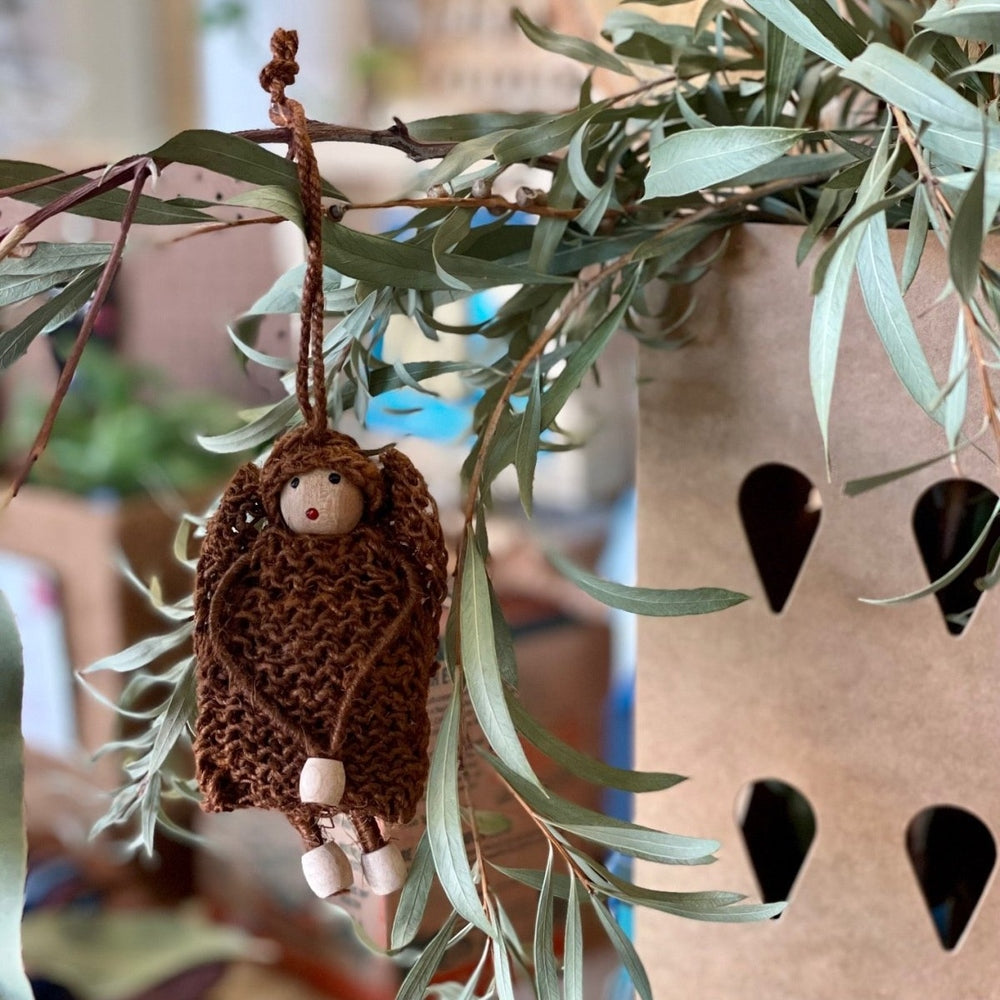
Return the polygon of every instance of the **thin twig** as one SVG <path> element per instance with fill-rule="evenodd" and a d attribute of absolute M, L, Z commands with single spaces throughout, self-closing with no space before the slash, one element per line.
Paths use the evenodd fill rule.
<path fill-rule="evenodd" d="M 41 427 L 23 464 L 0 502 L 0 510 L 15 497 L 26 480 L 33 466 L 46 447 L 62 402 L 65 397 L 102 306 L 107 296 L 121 260 L 127 237 L 145 182 L 151 173 L 151 166 L 146 160 L 137 165 L 132 166 L 134 179 L 133 186 L 123 211 L 120 231 L 105 265 L 86 314 L 71 351 L 65 362 Z"/>

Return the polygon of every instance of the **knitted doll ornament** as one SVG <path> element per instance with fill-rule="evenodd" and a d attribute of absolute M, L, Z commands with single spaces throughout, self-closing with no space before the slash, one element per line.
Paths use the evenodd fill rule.
<path fill-rule="evenodd" d="M 406 871 L 398 848 L 385 842 L 380 823 L 404 823 L 412 819 L 427 779 L 429 726 L 426 703 L 438 645 L 439 619 L 446 590 L 446 552 L 435 505 L 421 476 L 403 453 L 387 447 L 374 460 L 363 453 L 352 438 L 331 430 L 305 427 L 280 437 L 262 469 L 247 463 L 235 474 L 209 524 L 199 559 L 195 591 L 198 710 L 194 751 L 205 808 L 211 811 L 258 807 L 282 810 L 298 830 L 309 850 L 302 860 L 307 882 L 324 898 L 351 887 L 353 876 L 345 854 L 328 836 L 333 813 L 347 813 L 357 833 L 365 878 L 375 893 L 389 893 L 400 887 Z"/>
<path fill-rule="evenodd" d="M 391 447 L 369 456 L 351 438 L 328 428 L 323 343 L 322 187 L 302 105 L 284 97 L 284 86 L 295 79 L 297 34 L 279 28 L 272 39 L 273 58 L 260 76 L 271 97 L 271 120 L 290 134 L 290 154 L 297 164 L 308 253 L 302 296 L 302 327 L 295 388 L 305 424 L 279 438 L 262 468 L 248 463 L 235 473 L 207 527 L 196 574 L 194 640 L 198 701 L 194 753 L 205 808 L 213 812 L 256 807 L 282 810 L 306 842 L 303 870 L 310 887 L 323 898 L 345 891 L 354 880 L 345 852 L 332 839 L 334 814 L 343 813 L 352 821 L 362 852 L 362 871 L 372 891 L 382 895 L 400 888 L 406 873 L 400 850 L 385 840 L 384 825 L 412 820 L 427 779 L 429 725 L 426 702 L 437 649 L 441 609 L 446 591 L 446 552 L 436 507 L 421 476 L 405 456 Z"/>

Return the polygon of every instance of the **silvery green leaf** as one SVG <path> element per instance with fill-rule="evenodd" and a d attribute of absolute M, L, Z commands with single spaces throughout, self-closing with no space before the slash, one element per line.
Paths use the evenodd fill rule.
<path fill-rule="evenodd" d="M 594 843 L 630 856 L 666 864 L 709 864 L 715 860 L 711 853 L 717 848 L 713 842 L 680 837 L 655 830 L 629 827 L 609 827 L 605 822 L 577 823 L 553 820 L 552 823 L 561 829 Z"/>
<path fill-rule="evenodd" d="M 968 397 L 968 347 L 963 310 L 959 309 L 957 323 L 947 382 L 952 386 L 943 403 L 945 433 L 950 449 L 955 450 L 965 419 Z"/>
<path fill-rule="evenodd" d="M 237 180 L 263 186 L 276 186 L 297 194 L 299 187 L 297 168 L 292 161 L 251 141 L 235 135 L 207 129 L 184 130 L 148 154 L 153 158 L 161 161 L 183 163 L 204 168 Z M 324 180 L 321 186 L 324 196 L 347 200 L 342 193 Z"/>
<path fill-rule="evenodd" d="M 406 881 L 400 894 L 392 927 L 390 941 L 390 948 L 395 951 L 408 946 L 412 943 L 419 929 L 426 907 L 434 876 L 434 868 L 428 835 L 426 829 L 420 839 L 412 857 Z"/>
<path fill-rule="evenodd" d="M 569 880 L 563 961 L 564 1000 L 583 1000 L 584 990 L 583 938 L 580 909 L 580 903 L 576 877 Z"/>
<path fill-rule="evenodd" d="M 865 603 L 879 605 L 892 605 L 910 602 L 936 592 L 956 579 L 972 562 L 978 552 L 986 542 L 993 524 L 1000 513 L 1000 501 L 991 513 L 982 531 L 962 558 L 947 572 L 927 586 L 903 595 L 889 598 L 877 599 L 860 598 Z"/>
<path fill-rule="evenodd" d="M 550 758 L 576 775 L 594 783 L 637 793 L 663 790 L 674 786 L 687 779 L 676 774 L 653 772 L 642 772 L 618 768 L 585 754 L 561 740 L 542 726 L 529 714 L 515 697 L 511 696 L 508 700 L 511 715 L 518 730 L 525 738 Z"/>
<path fill-rule="evenodd" d="M 541 790 L 541 785 L 528 762 L 509 712 L 496 651 L 490 590 L 484 563 L 471 528 L 467 532 L 464 564 L 460 581 L 461 593 L 460 609 L 462 666 L 471 702 L 484 734 L 495 752 L 505 764 L 525 780 Z"/>
<path fill-rule="evenodd" d="M 564 557 L 554 552 L 547 556 L 554 567 L 586 593 L 612 608 L 648 616 L 680 616 L 712 613 L 734 606 L 748 599 L 747 595 L 716 588 L 701 588 L 690 590 L 669 590 L 625 585 L 602 579 L 583 570 Z"/>
<path fill-rule="evenodd" d="M 967 66 L 963 66 L 955 70 L 949 74 L 949 79 L 953 79 L 965 75 L 975 73 L 996 74 L 1000 74 L 1000 54 L 994 54 Z"/>
<path fill-rule="evenodd" d="M 802 44 L 790 38 L 779 26 L 766 20 L 764 30 L 765 62 L 764 74 L 765 112 L 765 124 L 772 125 L 779 121 L 782 111 L 795 84 L 803 63 L 805 50 Z"/>
<path fill-rule="evenodd" d="M 589 123 L 585 123 L 574 134 L 568 146 L 565 161 L 572 182 L 578 192 L 585 200 L 589 201 L 596 197 L 601 187 L 589 177 L 584 160 L 584 142 L 587 138 L 589 130 Z"/>
<path fill-rule="evenodd" d="M 23 681 L 23 660 L 21 643 L 12 610 L 4 594 L 0 591 L 0 802 L 4 803 L 0 811 L 0 994 L 7 1000 L 32 1000 L 34 994 L 25 973 L 21 952 L 21 917 L 23 912 L 27 857 L 23 804 L 24 786 L 24 745 L 21 733 L 21 716 Z"/>
<path fill-rule="evenodd" d="M 527 404 L 518 424 L 518 434 L 515 449 L 515 464 L 522 507 L 529 518 L 532 513 L 533 488 L 541 428 L 541 390 L 539 365 L 535 364 L 532 369 L 532 379 Z"/>
<path fill-rule="evenodd" d="M 537 906 L 533 940 L 533 947 L 536 989 L 540 996 L 558 997 L 558 971 L 553 940 L 553 922 L 554 900 L 551 882 L 554 856 L 551 843 L 549 843 L 546 868 Z"/>
<path fill-rule="evenodd" d="M 188 622 L 169 633 L 145 638 L 122 651 L 102 658 L 83 669 L 83 674 L 107 670 L 120 673 L 129 672 L 148 665 L 165 653 L 176 648 L 186 641 L 193 634 L 193 624 Z"/>
<path fill-rule="evenodd" d="M 428 985 L 440 965 L 449 945 L 452 931 L 457 919 L 457 914 L 453 911 L 425 947 L 399 987 L 396 1000 L 424 1000 Z"/>
<path fill-rule="evenodd" d="M 256 209 L 280 216 L 295 223 L 299 228 L 303 228 L 303 217 L 302 204 L 297 191 L 279 185 L 263 185 L 227 198 L 225 204 Z"/>
<path fill-rule="evenodd" d="M 496 144 L 493 152 L 498 164 L 505 165 L 529 160 L 537 156 L 548 154 L 568 144 L 577 130 L 610 105 L 610 101 L 606 100 L 587 105 L 576 110 L 552 117 L 538 124 L 512 132 Z"/>
<path fill-rule="evenodd" d="M 917 21 L 918 25 L 935 32 L 951 35 L 960 38 L 987 42 L 995 45 L 1000 44 L 1000 4 L 995 0 L 936 0 L 932 7 Z"/>
<path fill-rule="evenodd" d="M 467 283 L 451 273 L 448 268 L 446 256 L 468 234 L 471 227 L 473 209 L 456 208 L 435 228 L 430 246 L 435 269 L 438 276 L 446 286 L 460 292 L 468 292 L 472 289 Z"/>
<path fill-rule="evenodd" d="M 842 73 L 845 77 L 858 83 L 882 99 L 923 121 L 958 130 L 981 134 L 984 118 L 980 110 L 932 73 L 903 54 L 880 43 L 872 43 L 861 55 L 854 59 Z"/>
<path fill-rule="evenodd" d="M 423 142 L 453 142 L 462 143 L 468 140 L 500 131 L 521 128 L 547 120 L 552 115 L 535 111 L 514 113 L 513 112 L 474 112 L 461 114 L 437 116 L 432 118 L 415 120 L 407 123 L 407 130 L 412 137 Z"/>
<path fill-rule="evenodd" d="M 950 450 L 933 457 L 907 466 L 871 476 L 848 481 L 844 486 L 844 493 L 848 496 L 856 496 L 894 481 L 903 478 L 955 455 L 955 450 Z"/>
<path fill-rule="evenodd" d="M 858 252 L 866 223 L 856 222 L 862 215 L 868 213 L 881 197 L 893 166 L 888 149 L 890 129 L 887 125 L 872 157 L 858 191 L 856 202 L 846 217 L 835 240 L 836 246 L 829 257 L 826 252 L 815 270 L 822 271 L 822 285 L 815 297 L 810 326 L 809 359 L 810 384 L 823 441 L 828 471 L 830 462 L 829 435 L 829 416 L 838 353 L 850 282 L 856 266 Z"/>
<path fill-rule="evenodd" d="M 921 188 L 914 195 L 902 265 L 901 286 L 904 293 L 910 286 L 917 273 L 925 244 L 929 226 L 926 196 Z"/>
<path fill-rule="evenodd" d="M 743 126 L 736 125 L 671 133 L 650 149 L 650 166 L 646 180 L 643 201 L 658 197 L 676 197 L 714 186 L 774 160 L 790 150 L 807 134 L 807 129 Z"/>
<path fill-rule="evenodd" d="M 610 912 L 603 901 L 591 894 L 590 901 L 609 939 L 619 956 L 641 1000 L 653 1000 L 652 989 L 641 960 L 629 938 Z"/>
<path fill-rule="evenodd" d="M 244 451 L 261 446 L 275 437 L 294 423 L 299 414 L 298 402 L 295 397 L 289 396 L 270 406 L 252 421 L 245 426 L 224 434 L 211 436 L 197 436 L 198 443 L 207 450 L 216 453 L 231 453 Z"/>
<path fill-rule="evenodd" d="M 443 716 L 431 760 L 426 795 L 427 833 L 435 869 L 443 889 L 457 912 L 468 921 L 490 936 L 494 933 L 485 913 L 471 871 L 465 846 L 458 795 L 458 767 L 462 706 L 462 686 L 457 681 Z"/>
<path fill-rule="evenodd" d="M 639 271 L 635 269 L 626 277 L 620 289 L 617 303 L 596 325 L 593 330 L 568 359 L 564 368 L 542 395 L 541 425 L 544 430 L 550 427 L 569 397 L 599 357 L 611 336 L 618 330 L 630 304 L 638 284 Z"/>
<path fill-rule="evenodd" d="M 244 340 L 233 326 L 227 326 L 227 332 L 231 340 L 236 347 L 246 358 L 263 367 L 283 372 L 291 370 L 294 365 L 292 357 L 283 357 L 270 355 L 259 351 Z"/>
<path fill-rule="evenodd" d="M 504 128 L 481 135 L 477 135 L 461 141 L 448 152 L 438 165 L 433 168 L 423 180 L 427 187 L 450 182 L 479 161 L 491 158 L 497 143 L 508 136 L 516 134 L 516 130 L 511 128 Z"/>
<path fill-rule="evenodd" d="M 449 289 L 449 285 L 437 272 L 434 256 L 430 249 L 411 242 L 406 243 L 356 231 L 342 224 L 327 227 L 324 236 L 324 254 L 327 262 L 335 266 L 337 271 L 379 288 L 390 286 L 428 291 Z M 535 272 L 526 267 L 457 253 L 439 255 L 449 275 L 472 288 L 489 288 L 503 285 L 532 284 L 564 284 L 567 280 L 559 276 Z"/>
<path fill-rule="evenodd" d="M 960 166 L 975 170 L 983 160 L 984 117 L 976 130 L 963 129 L 947 124 L 931 124 L 921 129 L 920 138 L 922 145 L 934 155 L 932 162 L 937 173 L 943 175 L 953 174 Z M 994 157 L 1000 150 L 1000 129 L 995 122 L 989 122 L 985 129 L 988 154 Z"/>
<path fill-rule="evenodd" d="M 0 307 L 27 299 L 56 286 L 68 284 L 86 267 L 103 267 L 109 257 L 111 245 L 103 243 L 67 244 L 37 243 L 33 244 L 21 244 L 14 253 L 0 261 Z"/>
<path fill-rule="evenodd" d="M 103 268 L 99 264 L 84 269 L 64 288 L 14 326 L 0 332 L 0 371 L 6 369 L 25 353 L 36 336 L 56 328 L 69 319 L 88 301 L 99 281 Z"/>
<path fill-rule="evenodd" d="M 491 943 L 494 978 L 497 1000 L 515 1000 L 510 959 L 506 942 L 502 934 L 496 934 Z"/>
<path fill-rule="evenodd" d="M 158 773 L 186 727 L 193 719 L 195 702 L 194 658 L 190 657 L 184 662 L 186 667 L 184 674 L 176 681 L 162 714 L 156 721 L 156 737 L 147 762 L 148 772 L 152 774 Z"/>
<path fill-rule="evenodd" d="M 515 8 L 512 13 L 515 21 L 529 40 L 539 47 L 593 67 L 599 67 L 627 76 L 634 75 L 628 66 L 611 53 L 586 40 L 562 34 L 533 22 L 521 11 Z"/>
<path fill-rule="evenodd" d="M 592 836 L 613 838 L 631 849 L 644 850 L 643 858 L 653 855 L 662 863 L 688 865 L 713 863 L 712 855 L 720 848 L 717 841 L 667 833 L 605 815 L 570 802 L 550 790 L 547 795 L 515 773 L 500 760 L 487 751 L 479 749 L 480 754 L 485 757 L 503 779 L 515 789 L 532 807 L 538 814 L 559 828 L 576 831 L 589 840 Z"/>
<path fill-rule="evenodd" d="M 984 219 L 986 150 L 968 188 L 957 207 L 952 223 L 948 246 L 949 271 L 953 285 L 963 300 L 967 301 L 973 298 L 978 287 L 980 263 L 984 234 Z"/>
<path fill-rule="evenodd" d="M 144 225 L 177 224 L 217 221 L 213 216 L 193 208 L 162 201 L 154 197 L 143 195 L 139 199 L 133 222 Z M 67 210 L 72 214 L 120 223 L 129 196 L 123 189 L 114 189 L 77 203 Z M 22 161 L 0 160 L 0 190 L 51 176 L 57 177 L 60 172 L 48 166 Z M 47 205 L 58 197 L 76 191 L 94 182 L 84 176 L 56 179 L 49 184 L 17 194 L 18 200 L 39 206 Z"/>
<path fill-rule="evenodd" d="M 910 395 L 931 418 L 941 422 L 943 417 L 938 407 L 939 390 L 901 293 L 893 264 L 884 213 L 879 213 L 865 225 L 858 250 L 857 272 L 866 308 L 895 372 Z"/>
<path fill-rule="evenodd" d="M 542 272 L 547 270 L 553 255 L 569 225 L 569 219 L 553 216 L 541 217 L 534 228 L 528 265 L 532 270 Z M 571 175 L 567 156 L 560 163 L 554 174 L 548 194 L 549 204 L 555 208 L 570 208 L 574 203 L 577 191 Z"/>
<path fill-rule="evenodd" d="M 748 0 L 749 6 L 764 18 L 766 22 L 775 26 L 805 48 L 835 66 L 843 68 L 849 61 L 850 55 L 831 39 L 801 5 L 787 0 Z M 814 0 L 813 8 L 817 7 L 826 0 Z"/>

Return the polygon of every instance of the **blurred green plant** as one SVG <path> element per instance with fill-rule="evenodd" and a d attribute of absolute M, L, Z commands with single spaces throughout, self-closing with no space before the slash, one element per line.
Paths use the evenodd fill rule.
<path fill-rule="evenodd" d="M 237 457 L 215 455 L 198 446 L 196 438 L 199 433 L 219 433 L 232 427 L 234 421 L 232 401 L 206 393 L 181 392 L 171 388 L 160 371 L 125 361 L 104 345 L 94 344 L 85 352 L 54 424 L 51 439 L 32 469 L 29 482 L 86 495 L 109 492 L 122 497 L 138 493 L 187 492 L 222 482 L 235 466 Z M 9 465 L 21 460 L 30 448 L 51 400 L 33 385 L 22 380 L 12 390 L 4 421 L 3 460 Z"/>

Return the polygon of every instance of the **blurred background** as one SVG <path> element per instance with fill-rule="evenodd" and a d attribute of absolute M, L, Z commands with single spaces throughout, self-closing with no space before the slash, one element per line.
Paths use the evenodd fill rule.
<path fill-rule="evenodd" d="M 103 1000 L 263 997 L 391 998 L 414 955 L 382 958 L 359 942 L 344 911 L 312 899 L 300 876 L 298 839 L 281 816 L 247 814 L 207 817 L 181 808 L 175 821 L 209 840 L 200 850 L 163 840 L 155 860 L 126 862 L 114 835 L 91 843 L 87 835 L 117 780 L 112 759 L 91 764 L 93 750 L 123 732 L 107 706 L 74 684 L 73 672 L 145 635 L 168 630 L 122 571 L 123 563 L 174 600 L 190 590 L 191 576 L 171 555 L 178 518 L 184 510 L 204 511 L 241 457 L 214 459 L 193 445 L 194 435 L 232 428 L 236 411 L 266 404 L 284 395 L 274 371 L 241 363 L 224 330 L 302 255 L 297 231 L 288 226 L 253 227 L 176 243 L 172 233 L 137 230 L 45 456 L 15 503 L 0 518 L 0 586 L 14 603 L 25 643 L 30 860 L 24 951 L 39 996 Z M 292 92 L 313 119 L 377 128 L 417 118 L 476 110 L 565 110 L 577 102 L 584 68 L 531 46 L 513 23 L 505 0 L 197 0 L 0 0 L 0 156 L 72 170 L 153 148 L 180 130 L 268 128 L 267 99 L 257 82 L 276 26 L 298 29 L 300 70 Z M 494 581 L 514 630 L 526 702 L 547 726 L 584 749 L 627 761 L 632 648 L 629 630 L 562 581 L 539 553 L 539 540 L 626 582 L 631 577 L 634 384 L 633 344 L 624 338 L 610 349 L 599 386 L 589 383 L 559 421 L 589 446 L 577 452 L 541 456 L 534 522 L 529 526 L 517 507 L 515 483 L 500 489 L 493 529 Z M 442 509 L 446 531 L 460 530 L 458 478 L 474 395 L 453 381 L 421 417 L 399 422 L 400 400 L 370 414 L 369 427 L 348 427 L 365 441 L 397 440 L 425 472 Z M 73 323 L 33 347 L 0 381 L 0 457 L 11 470 L 30 447 L 75 329 Z M 393 150 L 331 143 L 318 149 L 323 173 L 355 200 L 383 200 L 420 186 L 419 169 Z M 524 0 L 521 7 L 533 20 L 556 30 L 595 39 L 612 0 Z M 169 167 L 155 193 L 221 199 L 234 192 L 232 183 L 199 170 Z M 80 241 L 113 239 L 115 226 L 67 216 L 53 221 L 40 238 Z M 295 321 L 268 320 L 261 328 L 259 348 L 287 357 L 295 340 Z M 555 772 L 547 779 L 567 797 L 623 812 L 627 802 L 602 800 Z M 596 952 L 593 997 L 609 996 L 617 982 L 610 960 Z M 534 916 L 530 899 L 511 899 L 512 918 L 528 931 Z M 529 866 L 545 860 L 524 853 L 513 830 L 506 863 Z M 120 690 L 113 676 L 93 675 L 99 696 L 113 700 Z M 417 332 L 400 329 L 390 339 L 405 356 Z M 4 227 L 30 209 L 8 201 L 2 206 Z M 357 214 L 351 225 L 384 226 L 385 216 Z M 445 339 L 434 350 L 459 357 L 465 345 Z M 598 90 L 628 89 L 627 81 L 598 77 Z M 375 929 L 392 916 L 380 910 L 364 917 Z M 422 337 L 413 359 L 432 357 Z M 573 704 L 561 697 L 572 675 Z M 0 327 L 18 319 L 0 312 Z"/>

